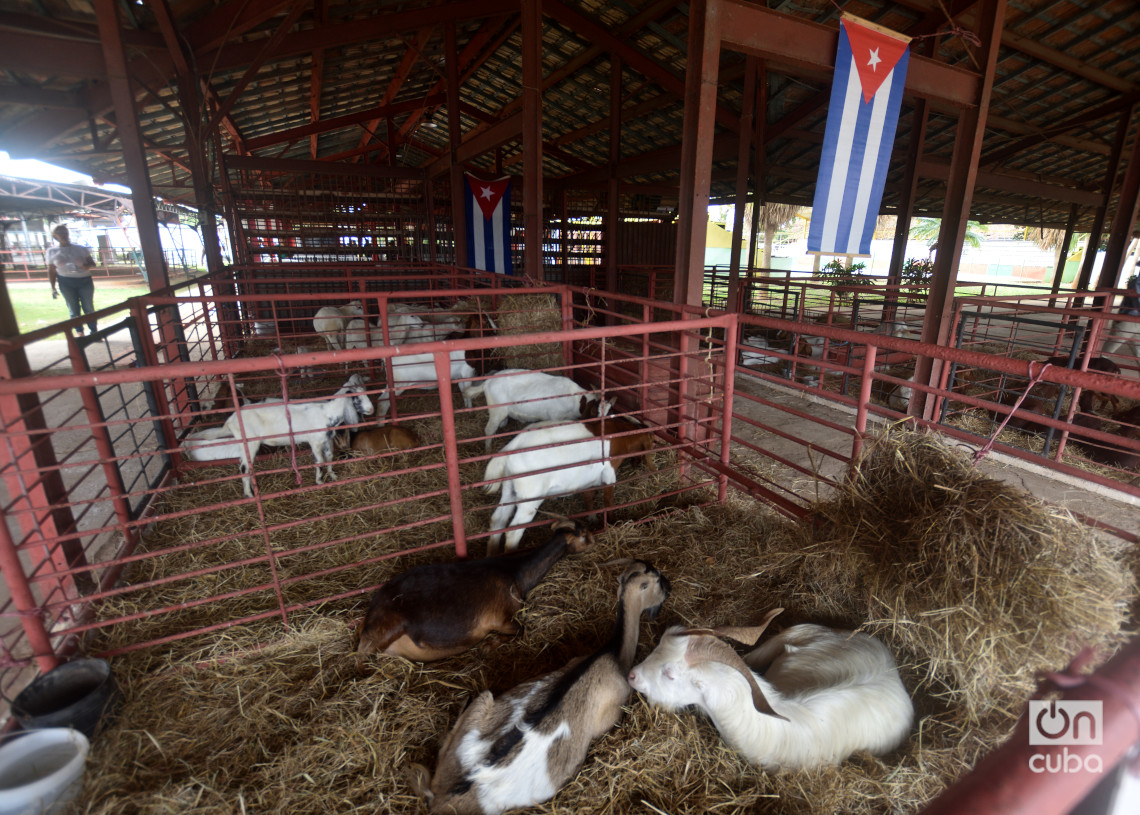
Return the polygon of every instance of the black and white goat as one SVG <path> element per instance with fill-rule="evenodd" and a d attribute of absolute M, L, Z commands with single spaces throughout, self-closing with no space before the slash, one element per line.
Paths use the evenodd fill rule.
<path fill-rule="evenodd" d="M 414 778 L 420 793 L 429 801 L 432 813 L 454 813 L 458 815 L 496 815 L 506 810 L 538 804 L 551 799 L 581 768 L 592 742 L 615 727 L 631 692 L 626 676 L 635 657 L 642 613 L 655 615 L 670 593 L 669 581 L 652 566 L 642 561 L 631 561 L 619 580 L 617 621 L 611 642 L 591 656 L 572 660 L 564 668 L 526 682 L 495 699 L 489 691 L 482 692 L 466 708 L 443 743 L 434 777 L 426 789 L 424 768 Z"/>
<path fill-rule="evenodd" d="M 792 626 L 742 657 L 719 637 L 724 636 L 751 645 L 781 609 L 775 609 L 758 627 L 698 629 L 671 626 L 651 655 L 629 673 L 629 683 L 655 705 L 672 711 L 694 705 L 708 715 L 724 739 L 750 762 L 768 769 L 795 769 L 837 764 L 859 749 L 880 755 L 896 748 L 908 734 L 913 720 L 913 704 L 901 681 L 893 657 L 882 643 L 867 635 L 810 624 Z"/>

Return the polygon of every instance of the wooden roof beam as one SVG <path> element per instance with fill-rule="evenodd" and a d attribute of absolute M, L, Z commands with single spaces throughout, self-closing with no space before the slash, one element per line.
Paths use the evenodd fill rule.
<path fill-rule="evenodd" d="M 420 30 L 417 34 L 414 44 L 409 44 L 386 89 L 380 104 L 384 106 L 389 105 L 399 92 L 421 54 L 434 33 L 434 27 L 429 27 Z M 370 121 L 365 127 L 365 132 L 358 147 L 364 147 L 371 141 L 373 132 L 378 128 L 382 119 L 379 117 Z"/>

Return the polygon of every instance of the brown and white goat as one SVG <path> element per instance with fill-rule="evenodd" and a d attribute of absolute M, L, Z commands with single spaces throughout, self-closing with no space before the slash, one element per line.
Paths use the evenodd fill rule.
<path fill-rule="evenodd" d="M 492 632 L 514 635 L 521 629 L 513 617 L 521 608 L 528 593 L 565 554 L 586 552 L 595 544 L 592 534 L 579 522 L 563 520 L 554 523 L 552 537 L 543 545 L 533 549 L 475 560 L 416 566 L 390 580 L 376 592 L 362 626 L 357 650 L 364 655 L 380 652 L 421 661 L 433 661 L 456 655 L 473 647 Z"/>
<path fill-rule="evenodd" d="M 574 659 L 561 669 L 523 683 L 495 699 L 489 690 L 479 694 L 460 716 L 442 746 L 430 788 L 425 784 L 426 768 L 413 775 L 414 786 L 429 801 L 431 812 L 461 815 L 495 815 L 509 809 L 542 803 L 553 797 L 581 768 L 592 741 L 610 731 L 617 723 L 631 692 L 627 677 L 635 657 L 642 613 L 656 614 L 670 592 L 668 580 L 647 562 L 632 561 L 619 580 L 617 621 L 611 642 L 591 656 Z"/>
<path fill-rule="evenodd" d="M 607 415 L 599 418 L 598 414 L 602 402 L 595 397 L 593 401 L 584 396 L 580 398 L 579 412 L 586 427 L 596 435 L 608 437 L 610 442 L 609 456 L 616 470 L 627 458 L 638 455 L 644 455 L 646 468 L 652 471 L 657 469 L 652 453 L 654 438 L 653 431 L 622 417 Z"/>

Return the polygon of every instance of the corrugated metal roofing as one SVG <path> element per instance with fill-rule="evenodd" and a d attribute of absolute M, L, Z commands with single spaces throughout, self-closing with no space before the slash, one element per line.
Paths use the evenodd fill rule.
<path fill-rule="evenodd" d="M 427 167 L 448 151 L 445 27 L 454 23 L 458 50 L 462 133 L 466 140 L 521 112 L 522 64 L 519 3 L 364 0 L 306 0 L 306 8 L 252 74 L 223 125 L 223 151 L 284 158 L 312 158 Z M 1008 0 L 1004 24 L 973 217 L 986 221 L 1063 227 L 1075 200 L 1084 230 L 1092 221 L 1119 129 L 1125 134 L 1125 160 L 1137 135 L 1136 101 L 1140 99 L 1140 5 L 1134 0 Z M 603 201 L 608 166 L 611 57 L 622 58 L 621 178 L 625 210 L 676 205 L 689 19 L 687 4 L 646 0 L 543 0 L 544 170 L 550 190 L 564 186 L 585 200 Z M 83 169 L 101 180 L 125 178 L 102 78 L 95 12 L 89 0 L 0 0 L 0 148 Z M 294 5 L 282 0 L 166 0 L 178 31 L 203 82 L 202 101 L 211 106 L 230 96 Z M 193 200 L 177 84 L 154 6 L 124 2 L 118 5 L 139 97 L 139 115 L 156 192 L 173 199 Z M 768 70 L 767 128 L 779 134 L 766 144 L 763 195 L 767 200 L 810 205 L 826 112 L 827 72 Z M 842 9 L 896 30 L 920 35 L 913 48 L 932 48 L 936 60 L 975 71 L 976 48 L 959 29 L 970 29 L 979 3 L 956 0 L 847 0 Z M 930 113 L 915 215 L 939 214 L 946 185 L 935 176 L 952 154 L 957 116 L 937 108 Z M 738 116 L 743 102 L 744 55 L 726 51 L 721 59 L 719 105 Z M 769 0 L 767 7 L 793 17 L 837 27 L 838 6 L 830 0 Z M 888 211 L 898 203 L 914 106 L 905 103 L 884 203 Z M 712 169 L 714 201 L 732 196 L 736 171 L 735 134 L 721 126 L 724 150 Z M 313 105 L 320 123 L 390 105 L 392 116 L 366 117 L 316 135 L 274 136 L 311 125 Z M 500 143 L 499 158 L 507 172 L 521 172 L 521 135 Z M 471 166 L 490 170 L 496 163 L 494 150 L 472 159 Z"/>

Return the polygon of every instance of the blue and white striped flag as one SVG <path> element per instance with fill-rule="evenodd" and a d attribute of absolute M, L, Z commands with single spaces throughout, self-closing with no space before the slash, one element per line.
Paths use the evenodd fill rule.
<path fill-rule="evenodd" d="M 868 255 L 882 196 L 897 125 L 909 59 L 909 38 L 844 14 L 841 26 L 832 91 L 808 238 L 808 252 L 843 255 Z"/>
<path fill-rule="evenodd" d="M 466 176 L 467 256 L 467 265 L 477 269 L 507 274 L 513 274 L 510 240 L 510 177 L 506 176 L 492 181 L 481 180 L 467 172 Z"/>

